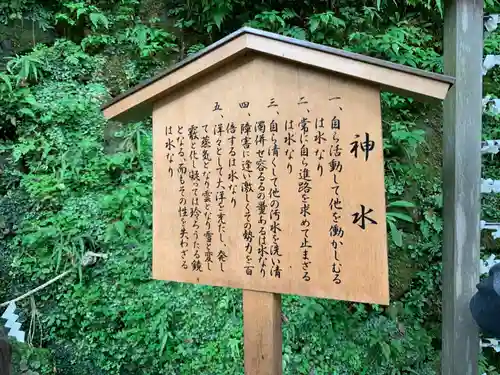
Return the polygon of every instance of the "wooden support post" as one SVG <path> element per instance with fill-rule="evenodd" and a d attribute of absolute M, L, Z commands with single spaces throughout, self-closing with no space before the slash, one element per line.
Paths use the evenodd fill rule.
<path fill-rule="evenodd" d="M 475 291 L 479 276 L 480 234 L 479 223 L 480 219 L 481 135 L 482 109 L 481 103 L 482 93 L 483 19 L 483 0 L 448 0 L 445 7 L 444 56 L 444 69 L 446 74 L 456 77 L 456 82 L 448 94 L 444 104 L 443 194 L 444 198 L 443 278 L 442 375 L 475 375 L 478 371 L 478 355 L 480 350 L 478 332 L 469 310 L 469 302 Z"/>
<path fill-rule="evenodd" d="M 244 353 L 245 375 L 282 375 L 282 342 L 281 319 L 281 295 L 273 293 L 243 290 L 244 335 Z"/>

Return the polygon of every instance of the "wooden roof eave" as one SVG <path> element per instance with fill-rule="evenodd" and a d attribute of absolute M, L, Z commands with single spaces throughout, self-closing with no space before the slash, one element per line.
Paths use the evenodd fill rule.
<path fill-rule="evenodd" d="M 383 90 L 394 92 L 424 100 L 443 100 L 454 81 L 452 77 L 431 73 L 378 59 L 279 35 L 249 28 L 242 28 L 174 66 L 168 70 L 120 95 L 101 107 L 106 118 L 122 121 L 137 121 L 152 112 L 153 103 L 191 79 L 207 73 L 250 51 L 303 64 L 376 84 Z"/>
<path fill-rule="evenodd" d="M 426 101 L 443 100 L 454 81 L 451 77 L 444 76 L 410 68 L 403 65 L 390 63 L 383 60 L 369 58 L 365 56 L 361 59 L 354 59 L 350 53 L 338 54 L 326 53 L 318 49 L 306 48 L 297 49 L 295 45 L 280 42 L 273 39 L 259 37 L 255 35 L 248 35 L 248 49 L 311 66 L 373 83 L 380 86 L 382 90 L 392 92 Z"/>
<path fill-rule="evenodd" d="M 106 118 L 121 121 L 139 121 L 147 115 L 152 113 L 153 103 L 161 97 L 166 95 L 174 89 L 196 77 L 214 70 L 227 62 L 240 56 L 247 50 L 247 35 L 241 35 L 241 36 L 219 46 L 210 53 L 198 53 L 191 58 L 182 61 L 160 75 L 135 87 L 119 96 L 101 107 Z"/>

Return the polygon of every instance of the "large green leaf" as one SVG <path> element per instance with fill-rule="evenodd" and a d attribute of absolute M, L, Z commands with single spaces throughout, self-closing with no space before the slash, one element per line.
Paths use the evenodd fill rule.
<path fill-rule="evenodd" d="M 388 212 L 387 215 L 390 216 L 395 217 L 402 220 L 413 223 L 413 219 L 409 216 L 403 213 L 395 212 Z"/>

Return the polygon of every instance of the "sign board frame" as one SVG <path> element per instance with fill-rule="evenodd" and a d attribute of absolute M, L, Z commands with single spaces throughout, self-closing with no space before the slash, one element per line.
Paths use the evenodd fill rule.
<path fill-rule="evenodd" d="M 301 65 L 264 56 L 247 56 L 180 89 L 176 94 L 156 103 L 153 112 L 153 223 L 154 229 L 153 250 L 153 276 L 157 279 L 245 289 L 258 291 L 346 300 L 387 305 L 389 297 L 383 154 L 379 89 L 362 81 L 337 76 Z M 260 82 L 256 88 L 251 82 Z"/>

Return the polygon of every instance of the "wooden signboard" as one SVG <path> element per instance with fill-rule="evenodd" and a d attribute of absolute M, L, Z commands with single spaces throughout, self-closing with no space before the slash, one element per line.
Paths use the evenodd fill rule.
<path fill-rule="evenodd" d="M 242 28 L 150 80 L 137 86 L 103 106 L 104 115 L 109 119 L 133 121 L 153 113 L 153 277 L 158 279 L 243 289 L 245 374 L 281 375 L 281 293 L 373 303 L 389 304 L 389 297 L 384 177 L 380 101 L 380 90 L 384 89 L 425 99 L 443 100 L 454 80 L 450 78 L 323 46 L 249 28 Z"/>
<path fill-rule="evenodd" d="M 243 59 L 178 91 L 177 95 L 158 102 L 153 109 L 154 147 L 153 209 L 154 215 L 153 276 L 158 279 L 247 289 L 251 290 L 387 304 L 389 295 L 385 211 L 385 197 L 379 88 L 351 79 L 346 79 L 301 65 L 260 56 Z"/>

